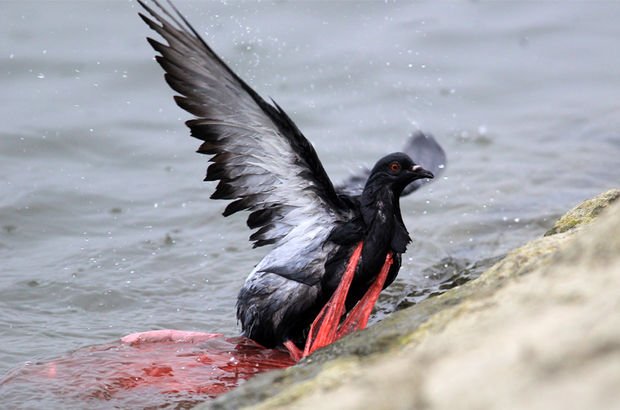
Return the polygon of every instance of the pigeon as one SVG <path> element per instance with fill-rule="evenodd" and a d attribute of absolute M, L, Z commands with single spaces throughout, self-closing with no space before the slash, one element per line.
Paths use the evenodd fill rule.
<path fill-rule="evenodd" d="M 270 250 L 249 274 L 238 295 L 236 308 L 243 335 L 268 348 L 280 347 L 288 349 L 295 360 L 303 357 L 351 332 L 365 327 L 380 292 L 395 280 L 401 265 L 401 257 L 411 240 L 401 214 L 400 198 L 416 190 L 443 171 L 446 161 L 445 152 L 432 136 L 418 131 L 410 139 L 403 152 L 394 152 L 379 159 L 373 167 L 353 175 L 341 185 L 333 185 L 314 148 L 287 114 L 274 100 L 265 101 L 219 57 L 171 2 L 165 7 L 153 0 L 154 8 L 138 0 L 146 12 L 139 17 L 165 41 L 146 39 L 158 54 L 155 58 L 165 72 L 165 80 L 177 94 L 174 98 L 178 105 L 194 117 L 186 122 L 193 137 L 201 141 L 197 152 L 210 157 L 205 181 L 219 181 L 211 198 L 230 201 L 222 212 L 225 217 L 248 210 L 247 226 L 254 231 L 250 237 L 254 247 L 271 246 Z"/>

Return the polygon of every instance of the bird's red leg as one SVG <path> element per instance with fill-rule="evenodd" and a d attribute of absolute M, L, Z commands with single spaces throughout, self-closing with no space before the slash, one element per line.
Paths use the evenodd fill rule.
<path fill-rule="evenodd" d="M 338 330 L 336 337 L 336 340 L 351 332 L 363 329 L 366 327 L 369 317 L 383 287 L 387 278 L 387 276 L 393 261 L 391 252 L 388 252 L 383 266 L 378 276 L 375 281 L 367 291 L 363 297 L 349 313 L 347 317 Z"/>
<path fill-rule="evenodd" d="M 289 340 L 286 340 L 283 344 L 284 346 L 288 351 L 292 359 L 296 362 L 300 360 L 303 356 L 303 351 L 298 348 L 293 341 Z"/>
<path fill-rule="evenodd" d="M 357 246 L 349 260 L 346 270 L 335 292 L 319 313 L 311 326 L 303 353 L 304 358 L 316 350 L 329 344 L 335 341 L 337 337 L 338 326 L 345 311 L 345 303 L 352 280 L 361 255 L 362 247 L 363 243 L 361 241 Z"/>

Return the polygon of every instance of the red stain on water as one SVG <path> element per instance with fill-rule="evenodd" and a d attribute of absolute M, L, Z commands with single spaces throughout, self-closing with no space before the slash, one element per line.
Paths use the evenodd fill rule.
<path fill-rule="evenodd" d="M 45 362 L 29 364 L 13 372 L 0 381 L 0 386 L 18 385 L 20 389 L 27 388 L 35 392 L 58 395 L 66 402 L 76 403 L 98 401 L 123 408 L 130 408 L 179 403 L 195 403 L 213 398 L 234 388 L 244 381 L 261 372 L 288 367 L 294 364 L 288 352 L 276 349 L 266 349 L 249 339 L 241 337 L 227 338 L 220 334 L 203 334 L 202 338 L 145 340 L 134 339 L 132 343 L 119 342 L 80 349 L 61 358 Z"/>

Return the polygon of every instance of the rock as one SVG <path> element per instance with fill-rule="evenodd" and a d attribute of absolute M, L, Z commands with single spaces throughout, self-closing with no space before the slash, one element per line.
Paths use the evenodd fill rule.
<path fill-rule="evenodd" d="M 585 201 L 574 208 L 564 215 L 555 223 L 553 228 L 548 231 L 545 236 L 553 235 L 553 234 L 565 232 L 575 227 L 592 221 L 605 209 L 612 203 L 616 201 L 620 196 L 620 190 L 616 189 L 612 189 L 592 199 Z"/>
<path fill-rule="evenodd" d="M 609 205 L 620 196 L 620 191 L 613 190 L 584 203 L 563 216 L 548 234 L 513 251 L 486 271 L 477 279 L 394 314 L 364 331 L 353 334 L 317 352 L 294 367 L 261 375 L 201 408 L 229 409 L 246 407 L 260 409 L 349 409 L 366 408 L 389 409 L 520 408 L 561 409 L 609 408 L 620 402 L 620 293 L 620 204 Z"/>

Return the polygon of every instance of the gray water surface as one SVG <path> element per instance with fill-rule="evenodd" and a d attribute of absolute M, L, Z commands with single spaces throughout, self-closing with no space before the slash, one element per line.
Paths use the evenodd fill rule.
<path fill-rule="evenodd" d="M 439 2 L 273 2 L 256 3 L 178 2 L 179 7 L 222 57 L 264 97 L 273 97 L 290 115 L 315 146 L 332 180 L 341 181 L 361 164 L 371 165 L 382 155 L 399 149 L 414 128 L 433 133 L 447 151 L 449 162 L 444 178 L 402 201 L 403 216 L 414 240 L 404 259 L 398 281 L 419 287 L 436 285 L 421 272 L 446 257 L 473 260 L 495 256 L 542 234 L 567 208 L 620 182 L 620 2 L 514 2 Z M 190 138 L 183 122 L 191 117 L 176 107 L 144 36 L 154 36 L 136 15 L 139 6 L 133 2 L 18 2 L 0 2 L 0 182 L 0 375 L 22 363 L 61 355 L 75 348 L 111 341 L 134 331 L 163 328 L 239 333 L 233 310 L 238 289 L 266 249 L 251 250 L 244 215 L 222 218 L 225 201 L 209 201 L 214 185 L 202 182 L 208 159 L 194 153 L 199 141 Z"/>

